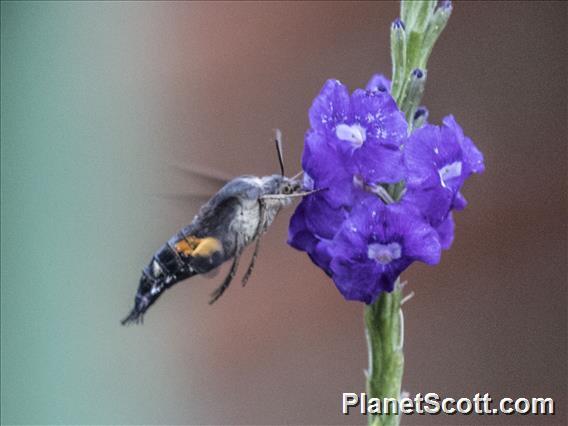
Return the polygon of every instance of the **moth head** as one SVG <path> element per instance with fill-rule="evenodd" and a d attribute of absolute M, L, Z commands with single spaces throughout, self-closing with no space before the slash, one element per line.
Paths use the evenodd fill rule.
<path fill-rule="evenodd" d="M 302 184 L 298 180 L 291 178 L 283 177 L 279 187 L 278 193 L 284 195 L 289 195 L 294 194 L 302 190 Z"/>

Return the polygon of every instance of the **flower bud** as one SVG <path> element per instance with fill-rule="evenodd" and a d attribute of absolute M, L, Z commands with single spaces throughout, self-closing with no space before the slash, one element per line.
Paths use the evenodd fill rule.
<path fill-rule="evenodd" d="M 434 12 L 430 19 L 424 36 L 422 48 L 422 56 L 420 60 L 420 66 L 425 67 L 426 64 L 433 47 L 441 33 L 445 27 L 450 17 L 453 8 L 450 0 L 445 0 Z"/>
<path fill-rule="evenodd" d="M 415 111 L 421 100 L 424 92 L 426 81 L 426 71 L 419 68 L 417 68 L 412 71 L 408 82 L 406 95 L 401 105 L 401 109 L 406 115 L 408 122 L 412 122 Z"/>
<path fill-rule="evenodd" d="M 399 18 L 398 18 L 394 20 L 392 24 L 392 29 L 400 29 L 405 30 L 405 25 L 403 21 Z"/>
<path fill-rule="evenodd" d="M 404 22 L 398 18 L 392 23 L 391 30 L 391 49 L 392 71 L 393 80 L 392 89 L 393 98 L 397 99 L 403 84 L 405 72 L 406 56 L 406 34 Z"/>
<path fill-rule="evenodd" d="M 417 129 L 423 126 L 427 121 L 429 113 L 426 107 L 422 106 L 421 106 L 417 108 L 415 114 L 414 112 L 412 127 L 413 129 Z"/>

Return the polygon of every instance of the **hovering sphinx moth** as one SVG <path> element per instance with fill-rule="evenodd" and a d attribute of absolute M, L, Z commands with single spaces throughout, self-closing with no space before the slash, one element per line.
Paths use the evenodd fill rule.
<path fill-rule="evenodd" d="M 249 245 L 255 242 L 255 248 L 249 265 L 242 279 L 243 287 L 252 273 L 259 250 L 259 246 L 262 234 L 266 231 L 282 208 L 290 204 L 294 197 L 303 197 L 319 190 L 305 190 L 299 179 L 301 173 L 291 178 L 285 177 L 282 151 L 281 132 L 277 129 L 275 141 L 281 173 L 269 176 L 259 177 L 251 175 L 236 177 L 228 182 L 202 206 L 190 224 L 183 228 L 157 250 L 147 266 L 143 269 L 135 299 L 133 308 L 127 317 L 122 320 L 123 325 L 133 322 L 142 322 L 144 314 L 156 301 L 163 292 L 179 282 L 196 275 L 208 273 L 223 263 L 232 259 L 230 271 L 222 283 L 211 295 L 210 304 L 214 303 L 229 286 L 237 271 L 242 252 Z"/>

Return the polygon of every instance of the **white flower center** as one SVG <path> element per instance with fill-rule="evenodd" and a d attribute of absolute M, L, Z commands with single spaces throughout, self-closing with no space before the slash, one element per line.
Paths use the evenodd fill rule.
<path fill-rule="evenodd" d="M 452 179 L 460 176 L 462 172 L 462 163 L 459 161 L 453 162 L 455 163 L 448 164 L 444 166 L 438 170 L 440 178 L 441 184 L 445 188 L 447 182 Z"/>
<path fill-rule="evenodd" d="M 365 142 L 366 138 L 366 129 L 358 124 L 348 125 L 343 123 L 336 126 L 336 135 L 338 139 L 349 142 L 356 148 L 358 148 Z"/>
<path fill-rule="evenodd" d="M 310 190 L 314 189 L 314 181 L 308 173 L 304 172 L 303 180 L 303 184 L 304 188 Z"/>
<path fill-rule="evenodd" d="M 394 242 L 387 244 L 374 243 L 368 245 L 368 249 L 367 254 L 369 259 L 375 260 L 382 265 L 387 265 L 393 260 L 399 259 L 401 256 L 401 244 Z"/>

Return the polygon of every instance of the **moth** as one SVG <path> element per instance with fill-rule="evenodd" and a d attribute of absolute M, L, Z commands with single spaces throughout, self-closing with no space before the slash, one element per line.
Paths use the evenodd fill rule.
<path fill-rule="evenodd" d="M 184 227 L 155 252 L 147 266 L 143 269 L 133 307 L 128 316 L 121 321 L 123 325 L 134 322 L 139 323 L 143 321 L 144 314 L 153 305 L 163 292 L 179 282 L 196 275 L 205 274 L 213 270 L 223 263 L 232 259 L 230 271 L 219 287 L 211 294 L 210 305 L 218 300 L 229 286 L 237 272 L 243 250 L 249 245 L 255 243 L 254 251 L 248 267 L 242 279 L 242 286 L 246 284 L 252 273 L 259 250 L 261 237 L 271 224 L 281 209 L 291 203 L 294 197 L 303 197 L 319 190 L 305 190 L 299 179 L 300 173 L 292 178 L 285 177 L 282 151 L 281 132 L 276 130 L 275 142 L 281 174 L 261 177 L 246 175 L 232 179 L 204 204 L 188 226 Z"/>

